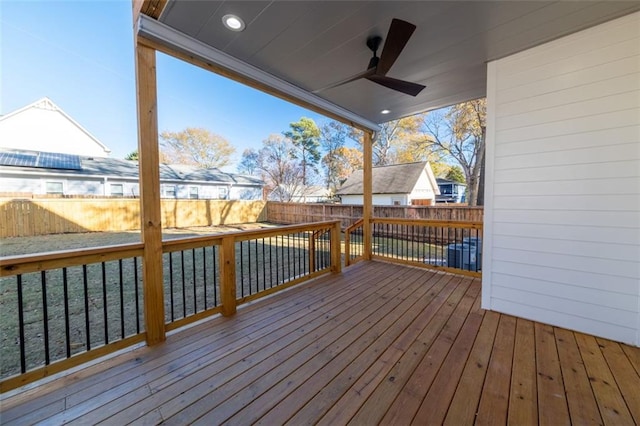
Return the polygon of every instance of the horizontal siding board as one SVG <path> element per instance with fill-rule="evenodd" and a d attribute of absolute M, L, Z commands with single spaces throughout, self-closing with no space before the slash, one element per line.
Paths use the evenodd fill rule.
<path fill-rule="evenodd" d="M 582 47 L 571 56 L 562 56 L 557 48 L 555 54 L 549 59 L 553 62 L 546 60 L 532 63 L 512 74 L 500 72 L 500 80 L 497 90 L 502 91 L 521 86 L 525 82 L 529 84 L 555 78 L 559 75 L 567 74 L 602 65 L 640 55 L 640 48 L 634 35 L 630 31 L 620 41 L 613 43 L 604 40 L 592 49 L 588 47 Z"/>
<path fill-rule="evenodd" d="M 496 209 L 515 209 L 513 208 L 540 210 L 590 210 L 588 209 L 611 211 L 638 211 L 640 204 L 640 194 L 608 195 L 595 195 L 578 195 L 570 197 L 551 195 L 537 197 L 529 196 L 515 196 L 495 197 L 494 204 Z"/>
<path fill-rule="evenodd" d="M 640 269 L 637 262 L 611 259 L 607 259 L 590 256 L 582 256 L 552 253 L 528 250 L 524 249 L 524 244 L 522 249 L 513 249 L 493 248 L 493 260 L 497 262 L 504 261 L 556 268 L 595 273 L 600 273 L 600 271 L 609 271 L 610 277 L 622 277 L 640 280 Z"/>
<path fill-rule="evenodd" d="M 555 166 L 545 166 L 536 168 L 499 170 L 495 171 L 495 182 L 530 182 L 575 179 L 602 178 L 617 178 L 636 177 L 640 176 L 640 170 L 637 160 L 633 160 L 624 159 L 615 162 L 572 165 L 570 168 L 565 165 Z"/>
<path fill-rule="evenodd" d="M 577 223 L 584 227 L 596 227 L 604 228 L 606 233 L 606 228 L 616 228 L 623 229 L 623 232 L 628 232 L 627 228 L 636 229 L 640 229 L 640 216 L 637 212 L 609 211 L 566 211 L 568 210 L 552 211 L 538 210 L 534 211 L 510 210 L 505 209 L 494 212 L 494 221 L 497 223 L 525 223 L 537 225 L 576 226 Z M 601 240 L 600 243 L 604 244 Z"/>
<path fill-rule="evenodd" d="M 560 74 L 554 77 L 539 81 L 531 82 L 515 87 L 501 90 L 499 84 L 497 90 L 497 99 L 500 103 L 513 101 L 540 95 L 564 90 L 577 87 L 582 87 L 587 91 L 589 85 L 638 72 L 640 67 L 637 55 L 626 57 L 599 65 L 564 74 Z"/>
<path fill-rule="evenodd" d="M 494 222 L 494 235 L 505 235 L 517 237 L 536 237 L 550 239 L 548 240 L 560 239 L 598 243 L 602 243 L 619 244 L 623 246 L 634 246 L 638 244 L 640 233 L 640 229 L 636 228 L 616 227 L 612 225 L 607 227 L 591 226 L 587 226 L 575 223 L 573 225 L 551 224 L 520 223 Z"/>
<path fill-rule="evenodd" d="M 601 320 L 606 323 L 627 328 L 631 328 L 637 315 L 636 311 L 629 311 L 616 308 L 606 307 L 594 300 L 590 303 L 586 303 L 578 301 L 573 298 L 563 298 L 554 293 L 553 296 L 543 294 L 529 291 L 524 291 L 512 288 L 495 285 L 493 291 L 494 298 L 535 306 L 553 311 L 561 312 L 586 319 L 593 318 Z"/>
<path fill-rule="evenodd" d="M 534 153 L 530 154 L 496 158 L 495 165 L 496 171 L 507 169 L 518 169 L 538 167 L 569 166 L 585 164 L 616 162 L 622 158 L 626 160 L 640 160 L 640 145 L 638 142 L 601 147 L 577 148 L 569 151 Z"/>
<path fill-rule="evenodd" d="M 502 119 L 507 117 L 550 108 L 582 102 L 594 98 L 601 98 L 640 89 L 640 81 L 638 81 L 637 74 L 632 72 L 623 75 L 606 79 L 589 85 L 589 90 L 585 90 L 583 86 L 572 87 L 565 89 L 552 92 L 539 94 L 535 93 L 525 98 L 500 103 L 497 107 L 496 118 Z"/>
<path fill-rule="evenodd" d="M 502 80 L 514 74 L 519 73 L 530 68 L 548 64 L 552 64 L 608 46 L 638 38 L 638 28 L 637 19 L 632 14 L 600 25 L 595 28 L 582 31 L 546 44 L 540 45 L 534 49 L 530 49 L 511 56 L 500 61 L 498 84 L 503 84 Z"/>
<path fill-rule="evenodd" d="M 512 142 L 528 140 L 533 141 L 542 138 L 555 137 L 565 135 L 569 135 L 606 129 L 611 129 L 619 127 L 634 126 L 638 124 L 638 107 L 624 110 L 604 113 L 598 115 L 558 121 L 549 123 L 542 123 L 538 125 L 525 128 L 504 130 L 496 132 L 496 136 L 502 139 Z"/>
<path fill-rule="evenodd" d="M 495 185 L 495 192 L 496 196 L 546 196 L 550 194 L 567 196 L 576 195 L 587 195 L 592 194 L 599 195 L 616 194 L 614 195 L 629 194 L 636 194 L 640 193 L 640 180 L 636 177 L 628 177 L 624 178 L 588 179 L 578 179 L 562 180 L 539 182 L 528 182 L 500 183 Z"/>
<path fill-rule="evenodd" d="M 545 252 L 560 255 L 569 255 L 612 260 L 617 260 L 629 262 L 636 262 L 640 257 L 640 245 L 625 245 L 597 242 L 588 242 L 571 240 L 553 239 L 548 239 L 536 237 L 517 237 L 505 235 L 494 235 L 493 244 L 494 249 L 519 250 L 525 248 L 530 251 L 537 252 Z"/>
<path fill-rule="evenodd" d="M 636 337 L 636 332 L 633 328 L 614 325 L 606 322 L 599 321 L 592 317 L 584 318 L 575 316 L 562 311 L 554 311 L 536 306 L 532 306 L 525 304 L 496 298 L 492 301 L 494 309 L 500 312 L 517 316 L 527 319 L 538 321 L 542 318 L 545 323 L 583 332 L 630 344 L 634 344 Z"/>
<path fill-rule="evenodd" d="M 494 285 L 511 289 L 546 295 L 552 294 L 560 298 L 567 299 L 572 299 L 579 302 L 598 304 L 611 308 L 618 309 L 634 313 L 638 302 L 637 298 L 625 293 L 620 293 L 614 292 L 609 289 L 603 289 L 583 288 L 580 283 L 574 284 L 567 284 L 554 281 L 547 281 L 519 276 L 514 276 L 506 274 L 494 273 L 493 278 Z"/>
<path fill-rule="evenodd" d="M 624 127 L 602 129 L 590 132 L 584 132 L 575 134 L 537 139 L 534 144 L 530 141 L 522 141 L 510 143 L 504 143 L 496 147 L 495 152 L 496 158 L 539 153 L 553 152 L 562 153 L 560 152 L 595 147 L 601 147 L 640 142 L 640 126 L 636 125 Z M 640 87 L 640 80 L 638 84 Z"/>
<path fill-rule="evenodd" d="M 632 91 L 628 89 L 623 92 L 601 97 L 590 97 L 590 99 L 577 101 L 573 100 L 569 103 L 562 105 L 535 110 L 531 110 L 515 115 L 496 119 L 496 130 L 501 131 L 516 128 L 539 125 L 541 123 L 550 123 L 570 119 L 585 117 L 598 116 L 604 112 L 618 111 L 633 108 L 637 105 L 640 98 L 640 90 Z M 635 59 L 640 63 L 640 55 Z"/>
<path fill-rule="evenodd" d="M 589 289 L 602 289 L 618 293 L 626 294 L 628 297 L 637 298 L 637 289 L 638 283 L 637 279 L 621 277 L 613 277 L 604 271 L 597 273 L 590 273 L 582 271 L 572 271 L 572 270 L 512 262 L 495 262 L 493 269 L 493 274 L 505 274 L 514 277 L 523 277 L 529 279 L 563 283 L 568 285 L 572 285 Z"/>

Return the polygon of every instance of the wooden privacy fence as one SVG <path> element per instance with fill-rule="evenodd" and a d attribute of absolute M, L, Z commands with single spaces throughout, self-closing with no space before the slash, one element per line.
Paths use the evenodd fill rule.
<path fill-rule="evenodd" d="M 362 205 L 288 203 L 274 202 L 268 201 L 266 208 L 266 220 L 273 223 L 290 224 L 313 222 L 331 220 L 341 220 L 342 230 L 352 225 L 358 220 L 362 218 Z M 451 206 L 373 206 L 373 217 L 381 218 L 424 219 L 438 221 L 458 221 L 483 222 L 483 207 Z"/>
<path fill-rule="evenodd" d="M 106 198 L 104 199 L 30 199 L 26 200 L 0 199 L 0 238 L 97 231 L 127 231 L 140 229 L 140 201 L 136 199 L 120 199 Z M 239 223 L 248 223 L 266 220 L 264 213 L 266 203 L 261 201 L 187 200 L 181 199 L 165 199 L 161 201 L 163 228 L 177 228 Z"/>

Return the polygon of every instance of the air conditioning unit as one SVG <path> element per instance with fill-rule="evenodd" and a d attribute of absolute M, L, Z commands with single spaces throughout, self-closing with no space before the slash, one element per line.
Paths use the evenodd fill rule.
<path fill-rule="evenodd" d="M 449 267 L 451 267 L 469 271 L 479 271 L 481 267 L 478 256 L 477 246 L 467 243 L 456 243 L 452 244 L 449 244 L 447 248 L 447 263 Z"/>

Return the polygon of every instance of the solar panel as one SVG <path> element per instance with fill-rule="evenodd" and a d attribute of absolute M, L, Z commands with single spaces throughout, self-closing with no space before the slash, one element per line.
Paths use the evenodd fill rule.
<path fill-rule="evenodd" d="M 37 160 L 37 154 L 32 154 L 12 152 L 2 152 L 0 155 L 0 165 L 8 166 L 31 167 L 35 167 Z"/>
<path fill-rule="evenodd" d="M 79 157 L 75 155 L 56 153 L 50 153 L 40 152 L 35 167 L 57 169 L 80 170 L 81 166 Z"/>

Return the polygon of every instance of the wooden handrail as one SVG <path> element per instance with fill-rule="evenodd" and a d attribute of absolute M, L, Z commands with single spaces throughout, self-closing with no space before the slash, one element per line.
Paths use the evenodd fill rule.
<path fill-rule="evenodd" d="M 80 266 L 86 264 L 103 262 L 128 258 L 142 256 L 144 244 L 140 243 L 127 244 L 98 247 L 86 249 L 78 249 L 43 253 L 24 256 L 11 256 L 0 258 L 0 277 L 4 277 L 33 272 L 37 272 L 50 269 L 56 269 L 65 267 Z"/>

